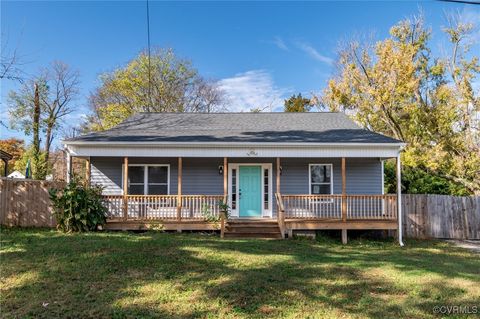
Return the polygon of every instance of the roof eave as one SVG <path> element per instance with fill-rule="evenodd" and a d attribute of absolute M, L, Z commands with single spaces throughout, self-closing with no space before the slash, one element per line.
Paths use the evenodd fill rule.
<path fill-rule="evenodd" d="M 176 146 L 183 147 L 187 146 L 204 147 L 223 147 L 240 146 L 273 147 L 283 146 L 286 147 L 307 147 L 330 146 L 363 146 L 396 147 L 404 148 L 407 144 L 403 142 L 394 142 L 390 143 L 380 142 L 334 142 L 336 143 L 328 142 L 319 143 L 311 142 L 182 142 L 166 141 L 162 142 L 142 141 L 131 142 L 119 141 L 71 141 L 65 140 L 61 142 L 66 146 L 70 145 L 81 146 L 83 145 L 88 146 L 93 146 L 97 145 L 125 147 L 146 146 Z"/>

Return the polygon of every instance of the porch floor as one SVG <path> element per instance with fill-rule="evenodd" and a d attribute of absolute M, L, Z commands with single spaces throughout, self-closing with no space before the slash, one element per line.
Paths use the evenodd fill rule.
<path fill-rule="evenodd" d="M 341 220 L 337 219 L 319 218 L 315 219 L 309 218 L 295 218 L 293 219 L 285 218 L 285 228 L 287 231 L 300 230 L 327 230 L 331 229 L 366 230 L 396 230 L 398 226 L 397 220 L 391 219 L 348 219 L 345 223 Z M 108 219 L 104 229 L 115 230 L 163 230 L 170 231 L 174 230 L 179 231 L 209 231 L 220 230 L 220 222 L 208 222 L 201 220 L 161 220 L 131 219 L 127 220 L 119 219 Z M 227 224 L 243 224 L 247 223 L 253 227 L 256 224 L 260 226 L 266 223 L 272 223 L 277 225 L 277 219 L 273 218 L 236 218 L 228 220 Z"/>

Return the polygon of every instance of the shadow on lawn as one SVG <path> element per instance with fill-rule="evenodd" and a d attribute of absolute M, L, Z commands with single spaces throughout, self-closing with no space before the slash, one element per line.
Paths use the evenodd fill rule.
<path fill-rule="evenodd" d="M 371 317 L 432 316 L 433 305 L 461 302 L 468 292 L 463 289 L 452 287 L 448 281 L 433 278 L 429 287 L 401 285 L 393 278 L 387 278 L 368 271 L 383 267 L 391 267 L 409 275 L 433 274 L 448 278 L 460 278 L 480 284 L 479 262 L 474 256 L 458 254 L 455 259 L 427 248 L 397 249 L 386 243 L 387 248 L 355 246 L 324 245 L 308 241 L 232 241 L 188 235 L 106 233 L 102 234 L 62 235 L 52 234 L 39 236 L 35 232 L 17 232 L 23 236 L 14 239 L 2 238 L 2 246 L 19 248 L 2 252 L 2 278 L 36 272 L 38 280 L 23 283 L 3 290 L 2 307 L 7 315 L 45 317 L 59 316 L 80 317 L 194 317 L 239 315 L 249 317 L 292 315 L 299 310 L 306 315 L 327 316 L 347 314 Z M 50 306 L 42 307 L 42 301 L 50 301 Z M 473 303 L 480 303 L 479 297 Z"/>

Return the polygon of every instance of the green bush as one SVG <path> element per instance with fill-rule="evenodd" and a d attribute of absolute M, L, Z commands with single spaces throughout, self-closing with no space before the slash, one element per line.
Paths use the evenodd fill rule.
<path fill-rule="evenodd" d="M 207 204 L 204 204 L 201 209 L 201 213 L 207 222 L 219 222 L 221 218 L 221 217 L 216 215 L 212 213 L 211 206 Z M 229 216 L 229 212 L 230 210 L 229 205 L 221 200 L 218 203 L 218 205 L 220 210 L 220 214 L 224 214 L 226 220 L 227 219 L 228 221 Z"/>
<path fill-rule="evenodd" d="M 228 220 L 230 217 L 230 207 L 226 201 L 225 203 L 222 199 L 219 203 L 220 212 L 224 214 L 226 220 Z"/>
<path fill-rule="evenodd" d="M 86 187 L 79 183 L 77 179 L 73 179 L 64 189 L 50 189 L 49 193 L 57 223 L 57 228 L 65 232 L 75 232 L 92 231 L 96 230 L 98 226 L 106 223 L 106 218 L 107 208 L 104 206 L 102 198 L 102 190 L 99 186 Z"/>
<path fill-rule="evenodd" d="M 404 165 L 402 168 L 402 192 L 408 194 L 438 194 L 445 195 L 466 196 L 470 195 L 467 189 L 461 185 L 445 178 L 434 174 L 420 167 L 413 167 Z M 385 173 L 385 193 L 396 193 L 396 167 L 394 161 L 386 161 L 384 169 Z"/>

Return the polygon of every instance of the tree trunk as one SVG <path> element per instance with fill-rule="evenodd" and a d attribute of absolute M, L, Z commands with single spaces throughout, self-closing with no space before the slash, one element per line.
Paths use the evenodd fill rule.
<path fill-rule="evenodd" d="M 49 163 L 49 153 L 51 145 L 52 137 L 51 139 L 53 127 L 54 126 L 49 123 L 48 122 L 46 132 L 45 151 L 45 165 L 46 173 L 48 173 L 48 170 L 50 166 Z"/>
<path fill-rule="evenodd" d="M 40 103 L 38 83 L 34 83 L 34 102 L 33 125 L 33 155 L 35 163 L 35 171 L 33 177 L 37 178 L 39 172 L 38 172 L 40 165 L 40 141 L 39 137 L 40 121 Z"/>

